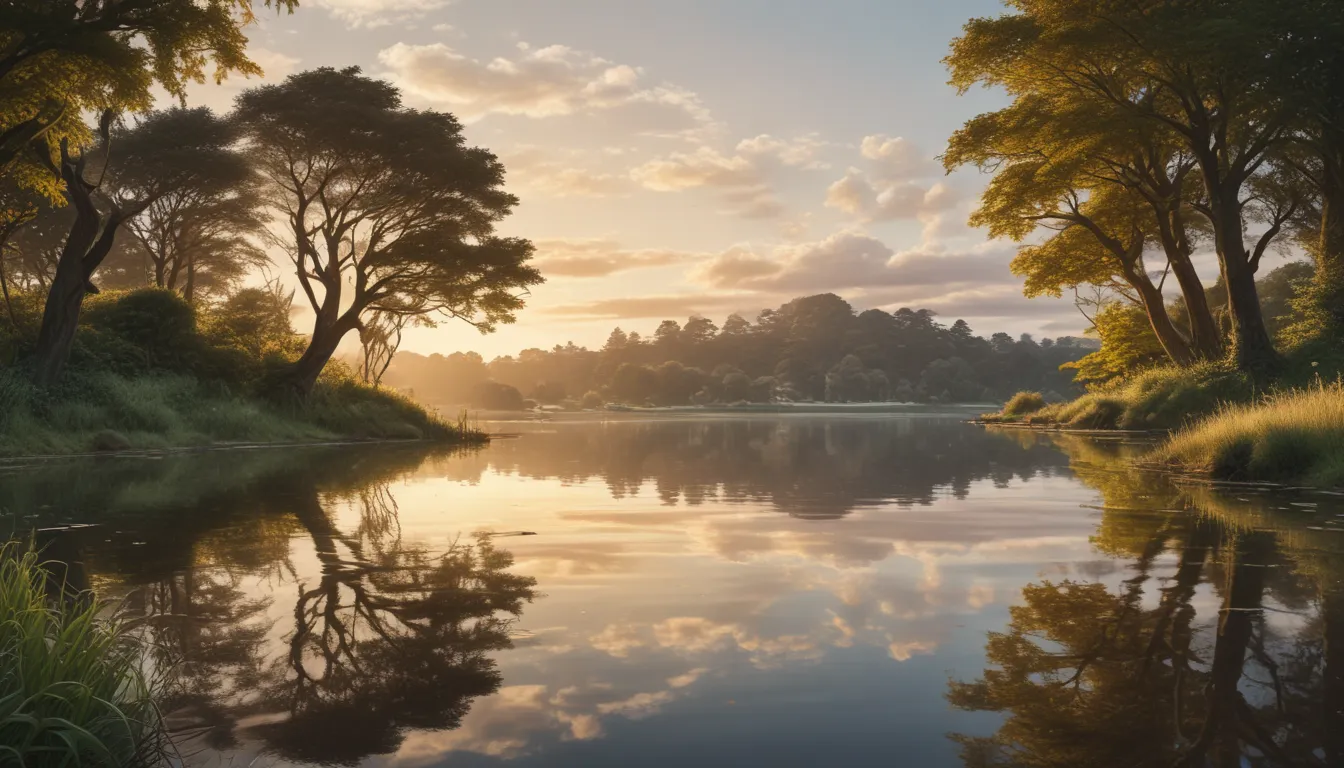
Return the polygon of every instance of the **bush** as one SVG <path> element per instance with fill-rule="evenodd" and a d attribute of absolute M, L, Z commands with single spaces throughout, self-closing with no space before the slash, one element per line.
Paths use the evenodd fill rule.
<path fill-rule="evenodd" d="M 585 410 L 594 410 L 601 409 L 605 403 L 601 395 L 595 391 L 589 391 L 584 395 L 580 404 L 581 408 Z"/>
<path fill-rule="evenodd" d="M 1000 413 L 1005 416 L 1021 416 L 1037 412 L 1045 408 L 1047 404 L 1043 395 L 1037 392 L 1024 392 L 1018 393 L 1011 398 Z"/>
<path fill-rule="evenodd" d="M 0 742 L 6 755 L 22 766 L 108 765 L 124 766 L 166 764 L 170 745 L 153 698 L 160 688 L 160 682 L 146 678 L 143 647 L 116 622 L 102 619 L 106 606 L 90 596 L 51 600 L 47 593 L 47 579 L 36 554 L 11 543 L 0 547 L 0 660 Z"/>

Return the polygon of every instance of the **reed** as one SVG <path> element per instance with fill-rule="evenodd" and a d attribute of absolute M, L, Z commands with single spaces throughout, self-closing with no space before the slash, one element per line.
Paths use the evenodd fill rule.
<path fill-rule="evenodd" d="M 146 672 L 146 655 L 141 641 L 108 615 L 107 606 L 90 595 L 52 596 L 39 555 L 31 548 L 13 542 L 0 546 L 0 765 L 16 765 L 32 768 L 75 766 L 113 766 L 133 768 L 166 764 L 172 748 L 153 698 L 160 682 Z"/>

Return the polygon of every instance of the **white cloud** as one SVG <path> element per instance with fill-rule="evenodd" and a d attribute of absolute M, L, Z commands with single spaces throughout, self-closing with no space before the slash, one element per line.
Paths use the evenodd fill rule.
<path fill-rule="evenodd" d="M 422 45 L 398 43 L 381 51 L 378 56 L 394 82 L 408 93 L 434 103 L 445 105 L 469 120 L 493 113 L 541 118 L 603 110 L 628 105 L 657 105 L 673 110 L 692 123 L 707 123 L 710 116 L 693 93 L 673 86 L 648 84 L 641 68 L 614 62 L 558 44 L 539 48 L 520 43 L 515 57 L 498 57 L 488 61 L 471 58 L 442 43 Z"/>
<path fill-rule="evenodd" d="M 445 7 L 452 0 L 305 0 L 305 4 L 325 9 L 334 16 L 352 27 L 363 27 L 368 28 L 386 26 L 418 17 L 430 11 Z"/>
<path fill-rule="evenodd" d="M 749 157 L 772 158 L 787 166 L 815 169 L 821 169 L 829 166 L 817 160 L 817 153 L 828 145 L 815 134 L 811 134 L 790 140 L 781 139 L 765 133 L 752 138 L 743 140 L 735 147 L 738 153 Z"/>
<path fill-rule="evenodd" d="M 719 190 L 729 212 L 747 218 L 771 218 L 781 216 L 785 210 L 769 183 L 770 171 L 779 166 L 810 169 L 827 167 L 816 159 L 816 154 L 826 143 L 811 135 L 789 140 L 764 134 L 740 141 L 731 155 L 707 146 L 701 146 L 693 151 L 675 153 L 649 161 L 633 169 L 630 176 L 646 189 L 663 192 L 679 191 L 698 188 L 710 188 Z"/>
<path fill-rule="evenodd" d="M 948 253 L 936 247 L 926 247 L 898 253 L 877 238 L 853 232 L 841 232 L 820 241 L 780 246 L 768 257 L 740 246 L 726 251 L 701 264 L 692 271 L 691 277 L 695 282 L 717 288 L 777 292 L 867 290 L 876 287 L 936 287 L 942 292 L 955 285 L 1013 283 L 1008 267 L 1010 254 L 993 247 L 984 247 L 961 253 Z"/>
<path fill-rule="evenodd" d="M 932 180 L 938 175 L 938 167 L 906 139 L 879 134 L 866 136 L 860 143 L 860 153 L 866 162 L 867 170 L 851 166 L 844 176 L 828 187 L 825 204 L 868 222 L 914 219 L 930 220 L 957 205 L 958 199 L 954 189 L 944 182 Z"/>
<path fill-rule="evenodd" d="M 664 266 L 688 262 L 704 258 L 701 254 L 662 249 L 631 250 L 623 248 L 615 241 L 607 239 L 550 239 L 536 241 L 537 256 L 533 264 L 547 276 L 586 277 L 601 277 L 623 271 Z"/>
<path fill-rule="evenodd" d="M 569 165 L 551 158 L 543 151 L 534 147 L 526 147 L 514 152 L 506 154 L 502 159 L 509 174 L 510 182 L 516 182 L 526 190 L 534 191 L 553 197 L 578 197 L 601 198 L 626 196 L 634 187 L 625 175 L 608 173 Z"/>
<path fill-rule="evenodd" d="M 850 167 L 842 179 L 833 183 L 827 190 L 825 204 L 868 222 L 931 218 L 955 206 L 958 201 L 953 189 L 943 181 L 929 184 L 901 180 L 889 181 L 874 181 L 862 170 Z"/>

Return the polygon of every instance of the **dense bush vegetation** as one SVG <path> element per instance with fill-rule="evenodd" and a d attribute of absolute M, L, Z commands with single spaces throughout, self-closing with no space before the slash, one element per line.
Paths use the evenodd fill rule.
<path fill-rule="evenodd" d="M 12 322 L 0 322 L 0 351 L 6 358 L 0 369 L 0 454 L 69 453 L 120 447 L 155 448 L 223 442 L 265 442 L 327 440 L 335 438 L 459 438 L 458 427 L 443 423 L 403 396 L 361 384 L 340 364 L 331 364 L 310 397 L 302 400 L 277 396 L 271 378 L 302 351 L 303 341 L 289 326 L 289 302 L 267 289 L 244 289 L 217 304 L 194 307 L 170 289 L 146 288 L 130 291 L 109 291 L 91 298 L 81 320 L 68 372 L 56 386 L 42 389 L 31 382 L 22 363 L 22 351 L 31 344 L 41 304 L 25 293 L 12 297 Z"/>
<path fill-rule="evenodd" d="M 683 325 L 671 320 L 663 321 L 650 338 L 616 329 L 600 351 L 568 344 L 551 350 L 531 349 L 487 362 L 475 353 L 424 356 L 403 353 L 394 358 L 383 382 L 413 394 L 421 402 L 441 404 L 469 403 L 493 408 L 500 384 L 545 404 L 583 396 L 583 408 L 602 402 L 662 405 L 786 401 L 864 402 L 878 401 L 979 402 L 1003 400 L 1022 387 L 1068 395 L 1078 392 L 1060 367 L 1097 349 L 1093 341 L 1070 338 L 1036 340 L 999 333 L 987 339 L 975 336 L 964 320 L 945 327 L 929 311 L 902 309 L 892 313 L 875 309 L 856 313 L 848 303 L 831 293 L 800 298 L 762 314 L 754 324 L 734 314 L 720 327 L 705 317 L 692 317 Z"/>

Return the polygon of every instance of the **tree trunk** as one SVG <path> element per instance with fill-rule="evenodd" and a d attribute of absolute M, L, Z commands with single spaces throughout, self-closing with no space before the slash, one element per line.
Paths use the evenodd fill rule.
<path fill-rule="evenodd" d="M 76 204 L 76 220 L 62 250 L 47 297 L 37 343 L 33 358 L 33 380 L 39 387 L 49 387 L 58 380 L 68 360 L 76 332 L 83 299 L 93 270 L 87 267 L 88 260 L 97 256 L 94 252 L 106 242 L 108 251 L 117 222 L 115 218 L 105 223 L 90 201 Z"/>
<path fill-rule="evenodd" d="M 336 351 L 340 343 L 347 333 L 354 329 L 355 325 L 350 318 L 351 313 L 347 312 L 335 321 L 325 323 L 320 319 L 315 325 L 313 334 L 305 353 L 290 368 L 285 377 L 285 386 L 301 399 L 306 399 L 311 393 L 319 376 Z"/>
<path fill-rule="evenodd" d="M 1257 531 L 1247 533 L 1230 542 L 1230 560 L 1228 564 L 1223 606 L 1206 689 L 1206 719 L 1197 740 L 1176 764 L 1192 768 L 1208 764 L 1219 766 L 1242 766 L 1238 722 L 1247 706 L 1243 695 L 1238 689 L 1253 631 L 1255 614 L 1262 606 L 1266 568 L 1275 545 L 1272 534 Z"/>
<path fill-rule="evenodd" d="M 1280 361 L 1264 323 L 1255 280 L 1254 268 L 1244 240 L 1244 222 L 1238 197 L 1240 186 L 1230 192 L 1212 183 L 1206 183 L 1215 234 L 1215 243 L 1228 291 L 1235 362 L 1239 369 L 1257 378 L 1265 378 L 1277 368 Z"/>
<path fill-rule="evenodd" d="M 1344 145 L 1337 151 L 1325 152 L 1321 189 L 1322 217 L 1314 280 L 1314 304 L 1329 327 L 1320 329 L 1322 335 L 1333 336 L 1344 330 Z"/>
<path fill-rule="evenodd" d="M 1169 210 L 1160 207 L 1156 209 L 1159 239 L 1168 262 L 1181 290 L 1185 303 L 1190 334 L 1190 344 L 1193 355 L 1199 359 L 1210 360 L 1222 357 L 1222 335 L 1209 307 L 1204 286 L 1191 260 L 1191 248 L 1179 203 L 1176 210 Z"/>
<path fill-rule="evenodd" d="M 1194 362 L 1195 358 L 1190 343 L 1173 324 L 1165 305 L 1164 297 L 1146 274 L 1131 270 L 1125 276 L 1127 281 L 1137 291 L 1152 328 L 1168 357 L 1177 365 L 1187 365 Z"/>

